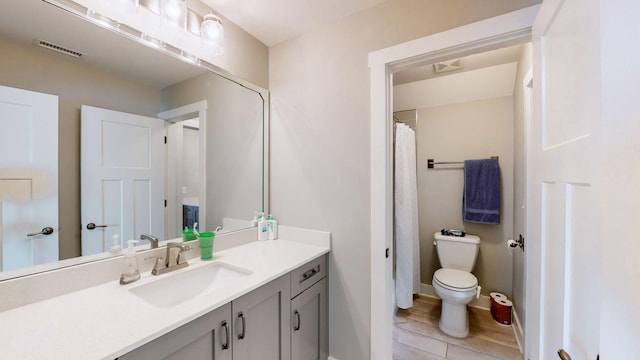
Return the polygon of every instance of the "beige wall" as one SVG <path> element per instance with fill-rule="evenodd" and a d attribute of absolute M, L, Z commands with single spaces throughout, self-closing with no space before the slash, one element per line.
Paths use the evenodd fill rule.
<path fill-rule="evenodd" d="M 330 350 L 332 357 L 342 360 L 370 359 L 370 282 L 369 185 L 369 87 L 368 52 L 536 4 L 539 0 L 514 1 L 508 0 L 432 0 L 393 0 L 322 27 L 270 48 L 269 61 L 269 78 L 271 94 L 271 211 L 284 224 L 332 231 L 332 250 L 329 273 Z"/>
<path fill-rule="evenodd" d="M 529 42 L 523 49 L 518 65 L 514 91 L 514 198 L 513 211 L 514 217 L 513 238 L 516 239 L 521 234 L 526 237 L 527 232 L 526 225 L 526 159 L 526 127 L 524 109 L 524 93 L 522 85 L 524 77 L 532 65 L 532 46 Z M 524 253 L 519 250 L 514 250 L 513 263 L 513 300 L 515 309 L 519 320 L 524 329 L 525 319 L 525 274 Z"/>
<path fill-rule="evenodd" d="M 433 234 L 443 228 L 462 229 L 468 233 L 477 235 L 481 238 L 480 250 L 474 272 L 482 288 L 482 293 L 487 295 L 492 291 L 498 291 L 511 296 L 512 284 L 512 259 L 509 255 L 505 244 L 512 234 L 513 222 L 513 99 L 511 96 L 423 109 L 418 109 L 418 122 L 416 135 L 417 149 L 418 202 L 419 208 L 421 268 L 421 283 L 431 284 L 434 271 L 441 267 L 437 257 L 437 252 L 433 242 Z M 442 169 L 446 166 L 436 166 L 436 169 L 426 169 L 427 159 L 432 158 L 438 161 L 458 161 L 486 158 L 499 155 L 502 189 L 501 220 L 499 225 L 476 224 L 462 221 L 462 192 L 464 185 L 463 171 L 460 166 L 456 169 Z"/>
<path fill-rule="evenodd" d="M 258 93 L 254 92 L 215 74 L 204 74 L 165 88 L 162 93 L 163 107 L 167 110 L 204 100 L 208 103 L 206 123 L 207 153 L 206 157 L 207 195 L 207 216 L 206 223 L 210 231 L 222 223 L 222 217 L 251 220 L 254 211 L 262 210 L 262 118 L 263 102 Z"/>
<path fill-rule="evenodd" d="M 94 68 L 89 67 L 78 61 L 70 60 L 65 56 L 50 53 L 34 48 L 24 48 L 0 39 L 0 85 L 53 94 L 59 96 L 59 194 L 60 258 L 64 259 L 80 255 L 80 124 L 80 108 L 82 104 L 145 115 L 154 116 L 160 109 L 160 90 L 151 88 Z"/>

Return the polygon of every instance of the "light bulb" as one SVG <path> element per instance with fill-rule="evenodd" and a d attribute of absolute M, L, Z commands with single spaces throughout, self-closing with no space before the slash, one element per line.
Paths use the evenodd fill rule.
<path fill-rule="evenodd" d="M 139 0 L 112 0 L 111 2 L 111 6 L 114 6 L 124 11 L 137 11 L 139 4 Z"/>
<path fill-rule="evenodd" d="M 211 49 L 214 53 L 214 55 L 218 55 L 223 52 L 224 30 L 222 23 L 219 17 L 213 14 L 208 14 L 204 16 L 203 21 L 201 25 L 201 36 L 204 44 Z"/>
<path fill-rule="evenodd" d="M 165 0 L 163 5 L 162 12 L 164 22 L 185 29 L 186 27 L 187 13 L 186 0 Z"/>

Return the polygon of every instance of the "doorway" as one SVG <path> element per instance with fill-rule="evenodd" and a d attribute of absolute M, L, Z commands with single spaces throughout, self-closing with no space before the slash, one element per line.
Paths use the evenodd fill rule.
<path fill-rule="evenodd" d="M 413 113 L 413 128 L 416 132 L 417 164 L 417 189 L 419 248 L 413 254 L 419 254 L 419 282 L 414 292 L 420 295 L 412 301 L 408 286 L 398 288 L 398 280 L 407 281 L 406 272 L 399 275 L 398 266 L 409 262 L 412 256 L 398 251 L 398 224 L 406 224 L 410 218 L 395 211 L 396 238 L 394 242 L 396 294 L 399 308 L 412 308 L 407 311 L 398 311 L 394 319 L 394 355 L 404 347 L 419 353 L 423 351 L 446 358 L 437 348 L 415 348 L 416 342 L 407 340 L 422 337 L 447 341 L 454 350 L 461 345 L 489 355 L 506 358 L 517 358 L 522 351 L 523 341 L 516 342 L 515 332 L 522 341 L 525 303 L 524 247 L 507 248 L 507 239 L 518 239 L 520 234 L 526 238 L 526 99 L 525 88 L 521 86 L 532 63 L 532 43 L 526 43 L 478 53 L 455 60 L 426 65 L 394 73 L 393 101 L 394 121 L 402 121 L 404 113 Z M 477 321 L 470 321 L 470 337 L 460 340 L 443 337 L 438 328 L 439 312 L 432 317 L 417 316 L 429 310 L 427 304 L 440 303 L 431 281 L 435 272 L 442 267 L 434 244 L 434 234 L 444 228 L 461 230 L 480 238 L 479 251 L 472 272 L 481 287 L 481 295 L 468 304 Z M 464 186 L 463 160 L 488 158 L 494 156 L 499 158 L 501 190 L 500 221 L 495 225 L 478 224 L 462 220 L 462 194 Z M 513 304 L 508 328 L 495 324 L 488 312 L 491 292 L 504 293 Z M 396 207 L 398 202 L 398 184 L 406 183 L 410 177 L 398 177 L 396 172 L 395 183 Z M 458 66 L 446 68 L 446 64 L 452 62 Z M 394 168 L 398 168 L 396 152 Z"/>
<path fill-rule="evenodd" d="M 389 254 L 392 249 L 393 208 L 391 172 L 393 162 L 391 157 L 392 149 L 392 89 L 390 80 L 394 72 L 425 64 L 434 63 L 475 53 L 523 42 L 531 37 L 531 29 L 538 7 L 532 7 L 455 29 L 435 35 L 371 53 L 369 57 L 371 72 L 371 242 L 371 359 L 388 359 L 392 357 L 391 331 L 392 325 L 392 290 L 391 264 Z"/>
<path fill-rule="evenodd" d="M 162 112 L 157 116 L 167 121 L 169 154 L 171 154 L 167 159 L 167 198 L 166 211 L 167 227 L 166 231 L 170 238 L 182 236 L 179 230 L 183 228 L 186 222 L 188 227 L 192 227 L 196 222 L 199 229 L 206 229 L 206 172 L 204 171 L 206 162 L 206 149 L 207 101 L 202 101 Z M 192 182 L 192 186 L 186 185 L 184 174 L 188 170 L 183 164 L 185 155 L 194 158 L 197 153 L 197 160 L 190 164 L 191 173 L 197 173 L 197 178 Z M 193 142 L 197 142 L 197 148 L 186 149 L 183 145 L 185 137 L 185 127 L 195 138 Z M 192 213 L 197 209 L 196 214 L 191 214 L 185 219 L 185 212 Z"/>

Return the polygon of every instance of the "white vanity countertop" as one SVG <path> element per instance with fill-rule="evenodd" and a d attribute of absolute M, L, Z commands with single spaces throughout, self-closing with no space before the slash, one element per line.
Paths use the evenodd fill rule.
<path fill-rule="evenodd" d="M 103 284 L 6 311 L 0 313 L 0 356 L 5 359 L 114 359 L 259 287 L 330 251 L 329 247 L 284 240 L 257 241 L 214 253 L 213 260 L 203 261 L 196 259 L 189 260 L 190 267 L 155 277 L 146 271 L 139 281 L 124 286 L 119 284 L 119 279 Z M 206 265 L 212 262 L 219 261 L 254 271 L 223 291 L 194 298 L 170 308 L 156 308 L 129 292 L 130 288 Z"/>

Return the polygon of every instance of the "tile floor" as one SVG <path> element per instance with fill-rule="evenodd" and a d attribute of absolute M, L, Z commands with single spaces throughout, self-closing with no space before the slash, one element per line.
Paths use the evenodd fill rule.
<path fill-rule="evenodd" d="M 441 299 L 422 296 L 416 296 L 414 300 L 414 308 L 407 310 L 399 309 L 394 319 L 393 339 L 393 360 L 440 360 L 444 359 L 457 360 L 513 360 L 522 360 L 523 358 L 519 351 L 512 328 L 499 325 L 493 320 L 489 311 L 476 308 L 469 307 L 470 335 L 463 340 L 446 335 L 439 330 L 438 324 L 441 308 Z"/>

